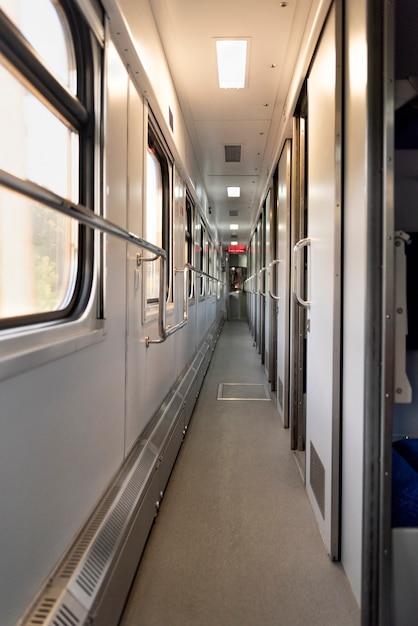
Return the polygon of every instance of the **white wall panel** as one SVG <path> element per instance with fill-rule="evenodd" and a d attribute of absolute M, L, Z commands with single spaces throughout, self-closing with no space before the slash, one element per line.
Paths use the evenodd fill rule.
<path fill-rule="evenodd" d="M 127 329 L 126 388 L 126 427 L 125 452 L 129 451 L 140 433 L 146 425 L 149 418 L 145 413 L 143 409 L 145 393 L 145 349 L 143 334 L 143 267 L 137 265 L 137 255 L 146 255 L 146 251 L 134 246 L 128 246 L 127 259 L 127 314 L 128 318 Z M 126 183 L 128 191 L 128 230 L 142 237 L 144 194 L 143 182 L 145 143 L 148 139 L 145 135 L 144 108 L 143 101 L 131 80 L 129 84 L 127 127 L 123 131 L 127 139 L 128 168 L 126 175 Z"/>
<path fill-rule="evenodd" d="M 125 316 L 118 304 L 125 296 L 125 244 L 114 239 L 107 241 L 107 316 L 103 341 L 67 356 L 3 381 L 0 386 L 1 403 L 0 424 L 0 491 L 4 504 L 0 518 L 0 534 L 2 538 L 0 624 L 14 624 L 42 584 L 89 514 L 123 460 L 124 416 Z M 108 111 L 112 126 L 107 137 L 113 150 L 108 153 L 109 178 L 107 200 L 108 218 L 126 227 L 126 186 L 120 176 L 126 166 L 126 146 L 112 143 L 117 138 L 124 137 L 121 131 L 126 125 L 126 71 L 109 50 L 109 92 Z M 101 364 L 99 375 L 97 363 Z"/>
<path fill-rule="evenodd" d="M 190 192 L 194 194 L 206 215 L 208 207 L 208 202 L 201 173 L 197 164 L 171 77 L 151 8 L 148 0 L 139 0 L 135 2 L 128 0 L 120 0 L 118 4 L 121 14 L 116 11 L 113 2 L 109 0 L 103 0 L 103 4 L 109 15 L 112 32 L 115 33 L 116 41 L 125 57 L 126 63 L 131 66 L 135 80 L 137 80 L 140 90 L 149 101 L 165 134 L 169 145 L 178 159 L 178 165 L 187 170 L 187 181 L 192 180 L 195 186 L 190 186 Z M 171 130 L 169 122 L 169 109 L 173 115 L 173 130 Z"/>

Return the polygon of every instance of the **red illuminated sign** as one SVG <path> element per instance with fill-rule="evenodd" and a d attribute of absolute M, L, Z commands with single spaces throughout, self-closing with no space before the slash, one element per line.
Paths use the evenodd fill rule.
<path fill-rule="evenodd" d="M 228 248 L 228 252 L 231 253 L 235 253 L 240 254 L 245 253 L 245 246 L 243 245 L 229 245 Z"/>

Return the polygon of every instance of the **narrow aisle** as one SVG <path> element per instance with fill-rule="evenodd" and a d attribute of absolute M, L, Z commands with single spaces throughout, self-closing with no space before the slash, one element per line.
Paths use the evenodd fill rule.
<path fill-rule="evenodd" d="M 323 626 L 359 626 L 359 611 L 341 566 L 331 562 L 324 549 L 289 443 L 289 433 L 282 426 L 272 401 L 265 400 L 257 392 L 255 400 L 217 400 L 218 386 L 224 383 L 249 383 L 261 385 L 266 383 L 264 371 L 245 322 L 234 321 L 225 323 L 207 374 L 183 445 L 145 551 L 120 626 L 263 626 L 315 624 Z M 226 386 L 224 396 L 238 395 L 244 388 Z M 248 387 L 249 392 L 263 389 Z"/>

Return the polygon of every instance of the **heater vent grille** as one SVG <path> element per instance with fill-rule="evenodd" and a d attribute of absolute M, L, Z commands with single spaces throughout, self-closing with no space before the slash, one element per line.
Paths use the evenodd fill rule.
<path fill-rule="evenodd" d="M 310 483 L 322 516 L 325 520 L 325 468 L 311 440 L 310 445 Z"/>
<path fill-rule="evenodd" d="M 111 563 L 112 557 L 120 542 L 125 530 L 126 525 L 130 518 L 148 474 L 155 461 L 155 457 L 149 448 L 145 448 L 134 470 L 127 481 L 113 509 L 97 535 L 77 575 L 76 583 L 88 597 L 92 597 Z"/>

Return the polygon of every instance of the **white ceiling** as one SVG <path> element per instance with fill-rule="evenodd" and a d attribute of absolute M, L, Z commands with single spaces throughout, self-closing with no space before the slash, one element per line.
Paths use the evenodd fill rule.
<path fill-rule="evenodd" d="M 238 242 L 246 245 L 260 205 L 263 201 L 269 172 L 273 166 L 277 147 L 275 141 L 298 51 L 313 0 L 290 0 L 283 2 L 276 0 L 150 0 L 185 119 L 207 189 L 212 216 L 217 226 L 219 239 L 226 246 L 231 240 L 230 222 L 239 223 Z M 250 37 L 249 79 L 247 88 L 239 90 L 225 90 L 218 87 L 214 37 Z M 224 145 L 242 145 L 242 158 L 240 163 L 225 163 Z M 228 199 L 226 193 L 227 185 L 241 186 L 241 197 Z M 229 210 L 239 211 L 238 217 L 230 217 Z"/>

